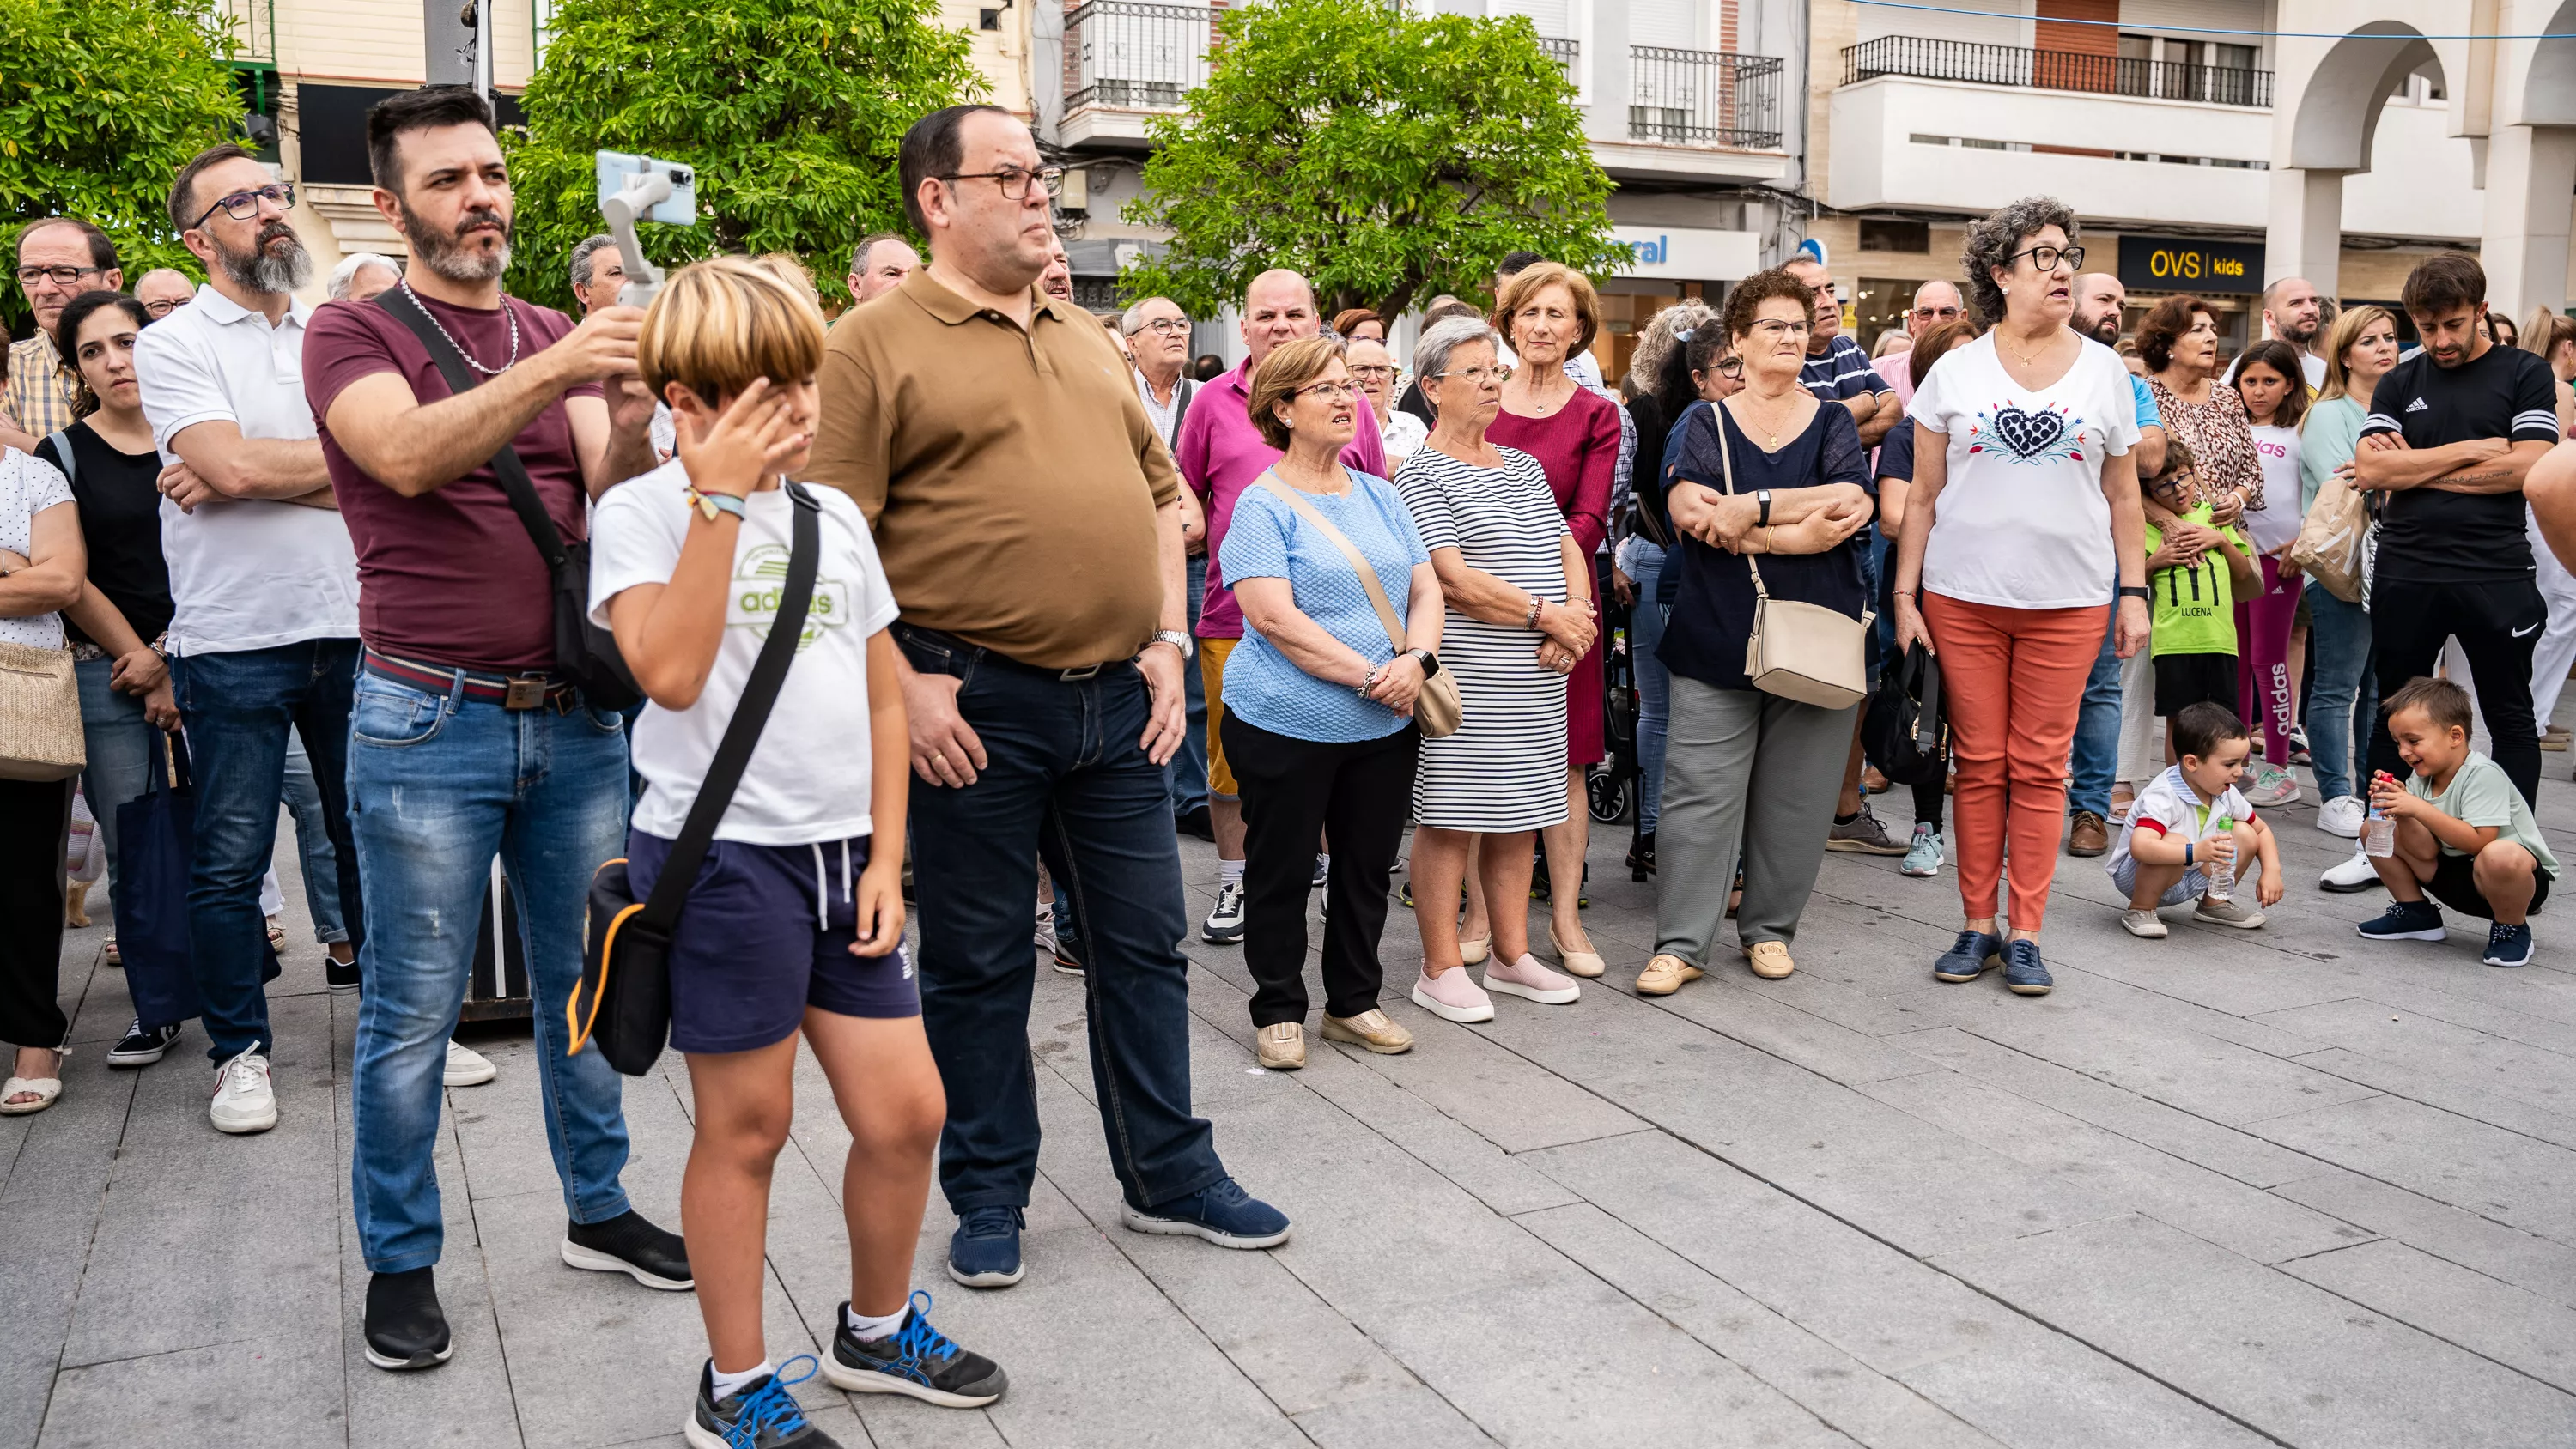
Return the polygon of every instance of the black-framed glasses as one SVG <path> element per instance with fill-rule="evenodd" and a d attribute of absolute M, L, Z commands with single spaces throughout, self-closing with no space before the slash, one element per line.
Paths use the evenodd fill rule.
<path fill-rule="evenodd" d="M 219 209 L 233 220 L 250 220 L 257 216 L 259 202 L 266 201 L 282 213 L 291 210 L 295 202 L 295 190 L 292 183 L 278 182 L 261 187 L 234 193 L 218 199 L 190 224 L 190 230 L 200 227 Z"/>
<path fill-rule="evenodd" d="M 158 320 L 185 303 L 185 299 L 156 298 L 141 303 L 148 316 Z"/>
<path fill-rule="evenodd" d="M 2062 248 L 2041 243 L 2006 258 L 2007 267 L 2024 257 L 2030 258 L 2036 270 L 2048 273 L 2057 269 L 2061 261 L 2071 270 L 2082 270 L 2087 251 L 2082 245 L 2072 245 Z"/>
<path fill-rule="evenodd" d="M 1003 199 L 1017 201 L 1026 199 L 1030 182 L 1034 179 L 1044 186 L 1046 195 L 1053 197 L 1061 192 L 1063 173 L 1062 167 L 1047 166 L 1034 171 L 1014 166 L 1007 166 L 990 172 L 980 173 L 951 173 L 937 178 L 949 182 L 971 179 L 989 179 L 995 181 Z"/>
<path fill-rule="evenodd" d="M 76 284 L 83 277 L 100 275 L 105 269 L 97 267 L 27 265 L 17 269 L 17 277 L 22 287 L 32 289 L 39 281 L 50 280 L 59 286 L 68 288 Z"/>
<path fill-rule="evenodd" d="M 1740 379 L 1744 371 L 1744 363 L 1740 357 L 1731 355 L 1718 361 L 1702 372 L 1713 372 L 1731 379 Z"/>

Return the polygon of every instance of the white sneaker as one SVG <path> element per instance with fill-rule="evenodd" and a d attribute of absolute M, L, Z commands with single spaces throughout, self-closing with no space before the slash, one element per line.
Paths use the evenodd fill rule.
<path fill-rule="evenodd" d="M 2321 831 L 2348 839 L 2356 839 L 2366 815 L 2366 806 L 2357 796 L 2345 795 L 2325 802 L 2319 809 L 2316 826 Z"/>
<path fill-rule="evenodd" d="M 447 1043 L 443 1079 L 444 1087 L 466 1087 L 488 1083 L 497 1077 L 497 1066 L 486 1058 L 452 1040 Z"/>
<path fill-rule="evenodd" d="M 275 1127 L 278 1117 L 268 1058 L 254 1048 L 219 1065 L 210 1104 L 210 1124 L 224 1133 L 243 1134 L 262 1132 Z"/>
<path fill-rule="evenodd" d="M 1220 883 L 1214 907 L 1202 924 L 1202 940 L 1210 944 L 1235 944 L 1241 942 L 1245 933 L 1245 889 L 1240 884 Z"/>
<path fill-rule="evenodd" d="M 2382 882 L 2366 851 L 2357 848 L 2354 854 L 2344 862 L 2325 871 L 2320 878 L 2320 888 L 2330 893 L 2353 893 L 2381 886 Z"/>
<path fill-rule="evenodd" d="M 2257 762 L 2249 768 L 2246 779 L 2240 787 L 2248 802 L 2258 807 L 2274 807 L 2296 803 L 2301 797 L 2301 790 L 2295 774 L 2288 769 L 2266 762 Z"/>

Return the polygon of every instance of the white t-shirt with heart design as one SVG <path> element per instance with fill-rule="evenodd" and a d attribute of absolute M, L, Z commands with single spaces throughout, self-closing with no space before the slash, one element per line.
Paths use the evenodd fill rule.
<path fill-rule="evenodd" d="M 2004 370 L 1992 332 L 1946 354 L 1933 366 L 1909 407 L 1908 417 L 1947 437 L 1947 474 L 1937 501 L 1922 572 L 1923 588 L 1964 602 L 2033 609 L 2103 606 L 2113 600 L 2118 569 L 2100 473 L 2106 457 L 2126 453 L 2138 439 L 2136 391 L 2116 352 L 2087 338 L 2067 373 L 2046 389 L 2025 389 Z"/>

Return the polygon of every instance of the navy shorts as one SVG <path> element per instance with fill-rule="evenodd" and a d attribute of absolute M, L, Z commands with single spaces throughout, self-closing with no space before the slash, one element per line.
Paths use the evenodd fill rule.
<path fill-rule="evenodd" d="M 797 1032 L 807 1007 L 862 1018 L 913 1018 L 922 1012 L 913 966 L 900 944 L 886 956 L 862 957 L 849 954 L 856 937 L 854 893 L 858 875 L 869 859 L 870 837 L 817 845 L 765 846 L 719 839 L 711 843 L 678 921 L 669 959 L 673 1048 L 685 1053 L 728 1053 L 767 1047 Z M 634 830 L 629 840 L 628 879 L 636 900 L 647 898 L 671 849 L 671 841 Z"/>

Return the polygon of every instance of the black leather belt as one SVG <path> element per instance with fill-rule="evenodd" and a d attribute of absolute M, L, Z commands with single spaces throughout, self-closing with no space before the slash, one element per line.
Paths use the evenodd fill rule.
<path fill-rule="evenodd" d="M 507 676 L 485 675 L 388 656 L 369 648 L 362 653 L 362 670 L 425 691 L 444 693 L 453 691 L 461 678 L 465 698 L 501 704 L 505 710 L 518 711 L 547 707 L 566 714 L 579 705 L 578 691 L 571 683 L 542 674 Z"/>

